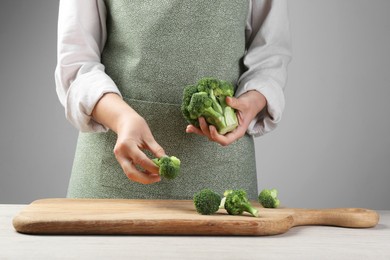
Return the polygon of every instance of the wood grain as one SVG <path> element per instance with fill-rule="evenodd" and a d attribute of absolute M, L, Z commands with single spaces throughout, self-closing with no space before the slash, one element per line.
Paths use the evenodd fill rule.
<path fill-rule="evenodd" d="M 311 225 L 328 225 L 344 227 L 365 228 L 375 226 L 379 220 L 379 215 L 374 211 L 366 209 L 349 208 L 331 209 L 294 209 L 288 208 L 268 209 L 260 208 L 260 217 L 256 218 L 249 215 L 235 216 L 228 215 L 223 209 L 210 216 L 199 215 L 195 210 L 192 201 L 178 200 L 137 200 L 103 199 L 44 199 L 35 201 L 22 210 L 13 220 L 14 227 L 19 233 L 38 234 L 123 234 L 178 235 L 248 235 L 257 236 L 272 235 L 284 233 L 294 226 Z"/>

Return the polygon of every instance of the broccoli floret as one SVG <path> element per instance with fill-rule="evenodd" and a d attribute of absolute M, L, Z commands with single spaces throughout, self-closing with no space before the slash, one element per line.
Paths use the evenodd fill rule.
<path fill-rule="evenodd" d="M 280 202 L 277 198 L 278 191 L 275 189 L 265 189 L 261 191 L 258 197 L 258 200 L 261 205 L 265 208 L 276 208 L 279 206 Z"/>
<path fill-rule="evenodd" d="M 210 77 L 206 77 L 199 80 L 196 85 L 188 86 L 184 88 L 183 97 L 181 108 L 183 115 L 189 123 L 199 128 L 199 124 L 197 120 L 200 117 L 204 117 L 207 122 L 208 123 L 215 126 L 220 134 L 225 134 L 235 129 L 238 125 L 238 121 L 236 113 L 234 109 L 227 105 L 226 101 L 226 97 L 232 97 L 234 94 L 234 86 L 229 82 Z"/>
<path fill-rule="evenodd" d="M 196 85 L 189 85 L 184 88 L 183 94 L 183 98 L 181 106 L 181 110 L 184 116 L 190 124 L 195 125 L 193 126 L 199 127 L 199 123 L 197 119 L 198 118 L 192 118 L 190 117 L 190 113 L 187 108 L 187 107 L 190 103 L 192 95 L 198 92 L 198 89 Z"/>
<path fill-rule="evenodd" d="M 199 92 L 194 94 L 193 93 L 189 106 L 188 104 L 188 109 L 190 116 L 192 119 L 196 119 L 202 116 L 205 117 L 206 121 L 211 124 L 215 125 L 218 129 L 224 127 L 225 127 L 225 120 L 222 114 L 219 113 L 214 110 L 212 106 L 213 102 L 206 92 Z"/>
<path fill-rule="evenodd" d="M 203 189 L 194 195 L 193 200 L 196 210 L 199 214 L 205 215 L 209 215 L 213 214 L 219 210 L 221 201 L 221 196 L 215 192 L 209 189 Z"/>
<path fill-rule="evenodd" d="M 173 156 L 164 156 L 160 158 L 151 159 L 159 168 L 159 175 L 168 179 L 173 179 L 177 177 L 180 171 L 180 166 L 181 162 L 180 161 L 177 157 Z"/>
<path fill-rule="evenodd" d="M 226 190 L 224 194 L 226 198 L 225 200 L 224 207 L 228 213 L 228 214 L 233 215 L 240 215 L 244 213 L 242 212 L 247 212 L 251 214 L 252 216 L 257 217 L 259 216 L 258 211 L 257 209 L 252 206 L 247 197 L 247 194 L 245 190 L 240 189 L 238 190 Z"/>

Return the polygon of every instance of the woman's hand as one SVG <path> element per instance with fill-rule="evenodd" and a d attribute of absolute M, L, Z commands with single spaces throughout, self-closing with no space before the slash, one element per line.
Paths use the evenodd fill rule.
<path fill-rule="evenodd" d="M 237 128 L 230 132 L 224 135 L 220 135 L 217 130 L 215 126 L 207 124 L 206 120 L 203 118 L 199 118 L 200 129 L 192 125 L 188 125 L 186 129 L 186 133 L 193 133 L 207 137 L 210 140 L 218 143 L 223 146 L 227 146 L 240 138 L 245 135 L 246 132 L 250 123 L 256 116 L 267 104 L 266 99 L 260 92 L 253 90 L 245 93 L 238 98 L 233 98 L 227 97 L 226 100 L 227 104 L 235 109 L 236 109 L 239 124 Z"/>
<path fill-rule="evenodd" d="M 144 184 L 149 184 L 157 182 L 161 180 L 160 176 L 158 173 L 159 169 L 154 163 L 142 150 L 149 150 L 158 158 L 165 155 L 163 148 L 156 142 L 145 120 L 124 101 L 118 95 L 109 93 L 103 96 L 96 105 L 92 115 L 97 122 L 101 123 L 116 132 L 118 136 L 114 149 L 115 156 L 127 177 L 132 180 Z M 137 166 L 143 167 L 143 172 Z"/>

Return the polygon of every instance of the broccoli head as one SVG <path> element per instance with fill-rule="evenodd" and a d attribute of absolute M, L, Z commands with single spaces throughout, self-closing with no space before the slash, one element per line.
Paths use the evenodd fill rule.
<path fill-rule="evenodd" d="M 215 192 L 209 189 L 203 189 L 194 195 L 193 200 L 196 210 L 199 214 L 205 215 L 209 215 L 213 214 L 219 210 L 221 201 L 221 196 Z"/>
<path fill-rule="evenodd" d="M 180 161 L 177 157 L 173 156 L 164 156 L 160 158 L 151 159 L 159 168 L 159 175 L 168 179 L 173 179 L 177 177 L 180 171 L 180 166 L 181 162 Z"/>
<path fill-rule="evenodd" d="M 261 191 L 258 197 L 258 200 L 261 205 L 265 208 L 276 208 L 279 206 L 280 202 L 277 198 L 278 191 L 275 189 L 265 189 Z"/>
<path fill-rule="evenodd" d="M 232 97 L 234 94 L 234 86 L 229 82 L 210 77 L 206 77 L 199 80 L 196 85 L 191 85 L 184 88 L 181 108 L 183 115 L 189 123 L 199 128 L 198 118 L 203 116 L 208 123 L 215 126 L 220 134 L 225 134 L 235 129 L 238 125 L 238 119 L 235 110 L 226 104 L 226 97 Z"/>
<path fill-rule="evenodd" d="M 252 216 L 257 217 L 259 216 L 258 211 L 257 209 L 252 206 L 247 197 L 247 195 L 246 191 L 245 191 L 241 189 L 237 190 L 226 190 L 224 194 L 225 198 L 224 207 L 228 213 L 228 214 L 233 215 L 240 215 L 244 213 L 242 212 L 247 212 L 251 214 Z"/>

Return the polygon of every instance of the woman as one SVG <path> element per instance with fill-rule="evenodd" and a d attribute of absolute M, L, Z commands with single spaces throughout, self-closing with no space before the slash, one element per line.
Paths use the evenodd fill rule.
<path fill-rule="evenodd" d="M 208 187 L 220 193 L 227 189 L 241 188 L 246 190 L 252 200 L 257 194 L 257 183 L 253 136 L 260 136 L 274 129 L 280 120 L 284 105 L 283 89 L 286 81 L 286 70 L 290 57 L 290 42 L 286 0 L 259 0 L 245 1 L 239 0 L 209 1 L 171 0 L 165 1 L 67 0 L 60 2 L 58 34 L 58 62 L 55 74 L 58 97 L 65 108 L 66 118 L 80 131 L 67 197 L 167 199 L 189 199 L 200 189 Z M 206 76 L 211 76 L 235 83 L 237 87 L 235 97 L 227 99 L 228 104 L 236 109 L 239 115 L 239 128 L 223 136 L 219 134 L 201 118 L 199 129 L 186 123 L 180 111 L 183 88 Z M 161 180 L 157 167 L 150 159 L 166 155 L 176 155 L 182 162 L 181 176 L 174 180 Z"/>

